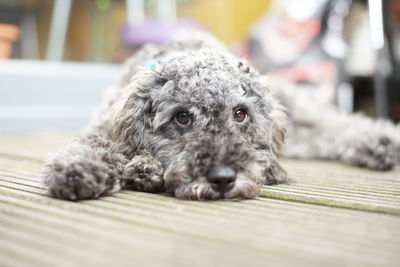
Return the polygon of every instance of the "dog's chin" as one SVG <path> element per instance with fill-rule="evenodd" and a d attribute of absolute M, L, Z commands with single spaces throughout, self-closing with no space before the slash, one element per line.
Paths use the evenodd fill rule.
<path fill-rule="evenodd" d="M 183 185 L 178 187 L 174 192 L 174 196 L 180 199 L 189 200 L 198 200 L 202 201 L 207 200 L 230 200 L 251 199 L 257 197 L 260 189 L 260 186 L 256 183 L 252 181 L 245 179 L 240 179 L 236 181 L 234 188 L 226 192 L 222 193 L 218 191 L 214 190 L 210 184 L 206 182 L 193 182 L 187 185 Z"/>
<path fill-rule="evenodd" d="M 186 185 L 182 185 L 177 188 L 174 192 L 174 196 L 180 199 L 187 200 L 215 200 L 220 199 L 222 198 L 221 193 L 218 192 L 212 189 L 212 188 L 208 183 L 204 182 L 193 182 L 191 183 Z"/>
<path fill-rule="evenodd" d="M 260 187 L 257 183 L 250 181 L 246 181 L 248 180 L 242 181 L 238 180 L 234 188 L 224 194 L 224 199 L 238 200 L 243 199 L 252 199 L 257 197 L 259 193 L 260 189 Z"/>

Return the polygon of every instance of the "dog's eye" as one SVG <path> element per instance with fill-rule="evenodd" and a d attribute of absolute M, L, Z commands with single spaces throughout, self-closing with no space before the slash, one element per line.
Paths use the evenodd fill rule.
<path fill-rule="evenodd" d="M 186 126 L 190 125 L 191 121 L 191 117 L 190 117 L 189 113 L 188 113 L 184 111 L 180 111 L 182 112 L 178 112 L 175 116 L 175 121 L 179 124 L 185 126 Z"/>
<path fill-rule="evenodd" d="M 245 110 L 241 109 L 237 109 L 234 114 L 234 120 L 239 123 L 241 123 L 247 120 L 248 116 L 247 112 Z"/>

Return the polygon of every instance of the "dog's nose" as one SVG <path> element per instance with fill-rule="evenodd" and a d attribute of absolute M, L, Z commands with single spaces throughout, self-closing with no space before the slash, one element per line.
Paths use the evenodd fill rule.
<path fill-rule="evenodd" d="M 233 168 L 226 166 L 216 166 L 218 167 L 213 167 L 209 173 L 207 178 L 208 182 L 212 185 L 213 189 L 220 192 L 226 192 L 230 190 L 234 187 L 234 185 L 236 178 L 236 172 Z"/>

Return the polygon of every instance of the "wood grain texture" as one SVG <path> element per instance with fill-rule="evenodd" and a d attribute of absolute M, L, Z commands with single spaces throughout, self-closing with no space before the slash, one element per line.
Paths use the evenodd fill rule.
<path fill-rule="evenodd" d="M 273 187 L 264 187 L 260 196 L 284 200 L 336 207 L 359 210 L 400 215 L 400 168 L 398 167 L 389 172 L 382 172 L 374 171 L 348 166 L 338 163 L 318 161 L 306 161 L 285 160 L 283 166 L 288 170 L 289 174 L 295 181 L 295 183 Z"/>
<path fill-rule="evenodd" d="M 297 182 L 290 185 L 263 187 L 260 199 L 235 202 L 223 201 L 205 202 L 181 201 L 167 196 L 128 191 L 122 191 L 114 196 L 97 200 L 70 202 L 49 198 L 40 180 L 40 170 L 46 156 L 72 136 L 70 135 L 48 135 L 41 136 L 0 138 L 0 266 L 206 266 L 398 266 L 400 256 L 400 169 L 385 173 L 374 172 L 327 162 L 285 160 L 284 165 L 290 174 Z"/>

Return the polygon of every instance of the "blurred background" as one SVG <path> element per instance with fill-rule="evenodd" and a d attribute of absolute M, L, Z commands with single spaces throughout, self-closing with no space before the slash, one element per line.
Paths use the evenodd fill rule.
<path fill-rule="evenodd" d="M 145 43 L 164 43 L 178 29 L 202 29 L 210 32 L 222 41 L 237 55 L 246 58 L 263 73 L 280 77 L 309 92 L 310 100 L 336 105 L 342 113 L 362 112 L 372 117 L 386 117 L 396 122 L 400 121 L 400 0 L 216 0 L 0 0 L 0 134 L 26 133 L 44 131 L 77 131 L 87 123 L 94 109 L 101 101 L 103 89 L 117 80 L 121 72 L 123 62 Z"/>

